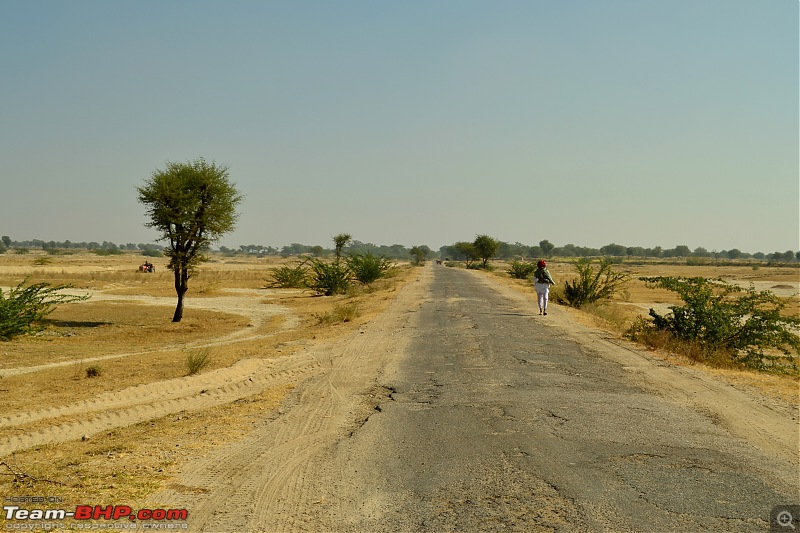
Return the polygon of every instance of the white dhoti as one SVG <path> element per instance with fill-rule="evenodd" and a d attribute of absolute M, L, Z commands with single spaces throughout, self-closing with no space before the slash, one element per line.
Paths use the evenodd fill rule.
<path fill-rule="evenodd" d="M 548 283 L 540 283 L 536 282 L 534 285 L 537 295 L 538 300 L 538 304 L 540 311 L 546 311 L 548 305 L 550 284 Z"/>

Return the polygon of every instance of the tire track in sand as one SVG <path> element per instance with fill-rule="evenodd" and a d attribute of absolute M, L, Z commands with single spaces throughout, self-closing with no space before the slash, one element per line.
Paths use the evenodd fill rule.
<path fill-rule="evenodd" d="M 326 453 L 363 423 L 374 410 L 377 378 L 383 368 L 405 350 L 409 336 L 404 330 L 425 294 L 432 278 L 430 269 L 420 270 L 419 279 L 406 285 L 384 313 L 361 330 L 340 341 L 323 344 L 311 349 L 310 353 L 320 364 L 315 373 L 293 393 L 277 417 L 266 421 L 243 440 L 223 447 L 186 468 L 175 486 L 152 496 L 151 500 L 161 506 L 189 509 L 189 528 L 194 531 L 269 531 L 273 533 L 303 530 L 306 512 L 320 497 L 314 486 L 315 473 L 321 466 Z"/>
<path fill-rule="evenodd" d="M 198 376 L 173 379 L 106 393 L 90 400 L 55 408 L 20 414 L 0 419 L 0 427 L 14 427 L 37 421 L 73 415 L 83 415 L 83 419 L 60 423 L 0 440 L 0 457 L 25 449 L 45 444 L 76 440 L 115 428 L 128 426 L 144 421 L 183 411 L 194 411 L 228 403 L 244 397 L 255 395 L 269 388 L 302 380 L 320 366 L 312 358 L 299 356 L 273 360 L 243 360 L 230 367 Z"/>
<path fill-rule="evenodd" d="M 0 428 L 20 427 L 45 420 L 54 420 L 52 425 L 0 439 L 0 457 L 25 449 L 44 444 L 64 442 L 94 435 L 103 431 L 129 425 L 183 411 L 193 411 L 228 403 L 244 397 L 257 394 L 268 388 L 298 381 L 314 371 L 319 364 L 303 351 L 294 356 L 267 360 L 255 359 L 242 360 L 231 366 L 202 374 L 149 383 L 101 394 L 91 399 L 51 408 L 16 413 L 0 418 Z M 268 337 L 275 333 L 253 333 L 268 319 L 278 314 L 287 317 L 279 331 L 294 328 L 300 321 L 288 308 L 271 304 L 266 306 L 261 298 L 253 298 L 252 293 L 263 296 L 263 291 L 239 290 L 242 295 L 197 299 L 193 300 L 193 307 L 244 315 L 251 321 L 248 326 L 221 337 L 193 343 L 162 347 L 157 350 L 135 353 L 150 353 L 178 348 L 214 346 Z M 139 301 L 152 305 L 174 305 L 174 299 L 144 296 L 123 296 L 94 293 L 94 300 Z M 75 365 L 75 360 L 30 367 L 20 367 L 1 370 L 3 375 L 18 375 L 66 365 Z M 129 353 L 100 356 L 83 360 L 83 362 L 124 357 L 134 354 Z M 78 420 L 58 422 L 58 418 L 81 416 Z"/>
<path fill-rule="evenodd" d="M 265 338 L 275 334 L 254 333 L 269 319 L 276 316 L 284 317 L 284 321 L 277 331 L 286 331 L 299 326 L 299 319 L 289 308 L 276 304 L 265 304 L 262 299 L 255 296 L 263 296 L 264 291 L 243 289 L 235 290 L 231 289 L 230 292 L 238 292 L 241 296 L 229 296 L 198 298 L 186 300 L 185 309 L 199 309 L 222 312 L 244 316 L 250 320 L 247 326 L 220 337 L 185 343 L 178 343 L 161 346 L 157 349 L 96 356 L 82 359 L 81 363 L 87 363 L 178 349 L 212 347 Z M 136 295 L 124 295 L 104 294 L 100 291 L 88 291 L 93 302 L 102 301 L 126 301 L 161 306 L 175 306 L 174 297 L 160 297 Z M 27 367 L 0 368 L 0 376 L 5 377 L 75 365 L 75 359 Z"/>

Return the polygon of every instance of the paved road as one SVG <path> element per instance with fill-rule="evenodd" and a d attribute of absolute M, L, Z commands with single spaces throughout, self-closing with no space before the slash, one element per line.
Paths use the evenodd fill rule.
<path fill-rule="evenodd" d="M 552 324 L 558 313 L 543 317 L 503 296 L 468 271 L 436 267 L 429 297 L 424 299 L 406 331 L 413 335 L 404 356 L 378 378 L 387 394 L 366 422 L 332 449 L 319 476 L 337 476 L 340 493 L 350 494 L 350 501 L 329 506 L 322 496 L 317 510 L 310 509 L 307 525 L 339 531 L 767 531 L 770 509 L 778 504 L 798 503 L 797 467 L 769 456 L 729 434 L 714 417 L 644 388 L 633 373 L 560 334 Z M 335 500 L 337 493 L 322 495 Z"/>

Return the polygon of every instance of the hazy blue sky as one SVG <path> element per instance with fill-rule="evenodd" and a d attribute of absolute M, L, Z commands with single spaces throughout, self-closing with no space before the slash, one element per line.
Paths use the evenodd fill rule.
<path fill-rule="evenodd" d="M 509 242 L 567 244 L 597 247 L 613 242 L 631 246 L 687 246 L 771 253 L 800 247 L 798 123 L 798 0 L 408 1 L 162 1 L 0 0 L 0 233 L 16 239 L 152 242 L 157 233 L 148 228 L 134 189 L 167 161 L 184 161 L 201 156 L 227 166 L 245 197 L 237 230 L 220 243 L 231 247 L 249 243 L 278 246 L 294 242 L 330 246 L 333 233 L 347 232 L 365 243 L 439 246 L 485 233 Z"/>

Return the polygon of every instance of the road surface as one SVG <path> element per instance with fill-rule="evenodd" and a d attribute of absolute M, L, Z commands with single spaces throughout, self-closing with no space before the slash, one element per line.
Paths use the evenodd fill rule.
<path fill-rule="evenodd" d="M 567 313 L 555 307 L 544 318 L 535 311 L 535 302 L 478 273 L 443 267 L 420 269 L 419 278 L 404 290 L 385 314 L 343 342 L 315 347 L 307 356 L 318 370 L 298 387 L 283 408 L 242 441 L 226 447 L 188 467 L 178 485 L 157 495 L 157 501 L 173 508 L 188 507 L 193 531 L 333 531 L 337 532 L 478 531 L 767 531 L 772 507 L 799 502 L 797 419 L 695 371 L 676 368 L 643 353 L 610 343 L 597 334 L 567 323 Z"/>

